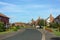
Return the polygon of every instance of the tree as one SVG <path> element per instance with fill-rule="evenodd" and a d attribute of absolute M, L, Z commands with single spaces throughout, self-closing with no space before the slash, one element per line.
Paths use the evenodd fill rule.
<path fill-rule="evenodd" d="M 42 27 L 46 26 L 46 20 L 42 19 L 41 19 L 39 20 L 38 20 L 37 24 L 41 27 L 39 28 L 44 28 Z"/>
<path fill-rule="evenodd" d="M 57 27 L 59 32 L 60 32 L 60 23 L 57 23 Z"/>
<path fill-rule="evenodd" d="M 39 25 L 42 26 L 46 26 L 46 21 L 44 19 L 40 19 Z"/>
<path fill-rule="evenodd" d="M 0 32 L 1 32 L 5 31 L 6 27 L 5 29 L 4 24 L 3 22 L 0 22 Z"/>
<path fill-rule="evenodd" d="M 31 22 L 32 21 L 31 25 L 34 26 L 35 26 L 35 22 L 33 18 L 32 18 Z"/>
<path fill-rule="evenodd" d="M 50 23 L 50 26 L 48 27 L 53 28 L 57 28 L 57 26 L 58 26 L 56 22 Z"/>
<path fill-rule="evenodd" d="M 50 23 L 50 28 L 57 28 L 60 33 L 60 23 L 56 22 L 52 22 L 54 23 Z"/>

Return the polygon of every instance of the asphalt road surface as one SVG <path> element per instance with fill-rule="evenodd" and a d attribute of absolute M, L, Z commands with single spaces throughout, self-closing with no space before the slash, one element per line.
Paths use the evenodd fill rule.
<path fill-rule="evenodd" d="M 19 33 L 14 36 L 4 39 L 2 40 L 41 40 L 42 39 L 42 35 L 38 30 L 34 29 L 26 29 L 23 33 Z"/>

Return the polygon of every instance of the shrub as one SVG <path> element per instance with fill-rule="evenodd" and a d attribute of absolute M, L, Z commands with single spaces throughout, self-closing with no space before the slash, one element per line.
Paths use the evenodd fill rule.
<path fill-rule="evenodd" d="M 16 31 L 21 28 L 18 26 L 13 26 L 12 25 L 11 30 Z"/>
<path fill-rule="evenodd" d="M 53 32 L 53 30 L 49 28 L 46 28 L 44 29 L 50 32 Z"/>
<path fill-rule="evenodd" d="M 5 26 L 4 28 L 4 23 L 0 22 L 0 32 L 2 32 L 6 30 Z"/>

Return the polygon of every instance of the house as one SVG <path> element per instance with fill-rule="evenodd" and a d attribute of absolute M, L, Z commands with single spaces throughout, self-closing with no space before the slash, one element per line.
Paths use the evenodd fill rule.
<path fill-rule="evenodd" d="M 60 25 L 60 15 L 58 15 L 54 20 L 54 22 L 59 23 Z"/>
<path fill-rule="evenodd" d="M 51 13 L 50 16 L 46 19 L 47 25 L 48 26 L 50 26 L 48 25 L 54 21 L 54 18 Z"/>
<path fill-rule="evenodd" d="M 40 17 L 39 16 L 37 20 L 33 20 L 32 18 L 31 25 L 31 26 L 36 27 L 37 26 L 41 26 L 39 25 L 40 21 Z"/>
<path fill-rule="evenodd" d="M 32 26 L 28 23 L 19 22 L 15 22 L 14 24 L 13 22 L 14 26 L 26 27 L 30 27 Z"/>
<path fill-rule="evenodd" d="M 31 26 L 35 27 L 33 26 L 35 26 L 35 22 L 33 18 L 32 18 L 31 22 Z"/>
<path fill-rule="evenodd" d="M 0 22 L 3 22 L 6 28 L 7 27 L 9 26 L 9 17 L 8 17 L 5 15 L 1 13 L 0 14 Z"/>
<path fill-rule="evenodd" d="M 38 17 L 38 18 L 35 22 L 36 27 L 38 25 L 39 26 L 40 21 L 40 17 Z"/>
<path fill-rule="evenodd" d="M 26 23 L 18 22 L 12 23 L 16 26 L 22 26 Z"/>

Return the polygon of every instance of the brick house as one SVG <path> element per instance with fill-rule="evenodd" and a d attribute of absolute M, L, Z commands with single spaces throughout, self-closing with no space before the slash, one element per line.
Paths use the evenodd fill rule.
<path fill-rule="evenodd" d="M 21 26 L 25 25 L 25 23 L 19 22 L 14 22 L 16 23 L 12 23 L 16 26 Z"/>
<path fill-rule="evenodd" d="M 54 22 L 54 18 L 51 13 L 50 16 L 46 19 L 47 25 L 48 27 L 50 23 Z"/>
<path fill-rule="evenodd" d="M 14 26 L 26 27 L 30 27 L 32 26 L 28 23 L 19 22 L 15 22 L 14 24 L 13 22 Z"/>
<path fill-rule="evenodd" d="M 37 26 L 41 26 L 39 25 L 40 19 L 40 18 L 39 16 L 37 20 L 32 19 L 31 22 L 31 26 L 36 27 Z"/>
<path fill-rule="evenodd" d="M 9 17 L 8 17 L 5 15 L 1 13 L 0 14 L 0 22 L 3 22 L 6 28 L 7 26 L 8 28 L 9 22 Z"/>

